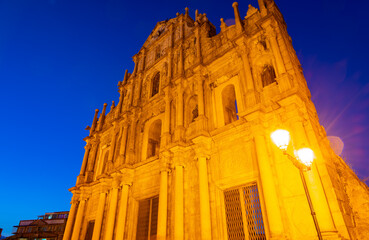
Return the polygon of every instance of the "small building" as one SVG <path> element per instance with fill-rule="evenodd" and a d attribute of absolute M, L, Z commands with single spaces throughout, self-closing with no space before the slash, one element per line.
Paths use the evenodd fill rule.
<path fill-rule="evenodd" d="M 24 240 L 28 239 L 37 240 L 61 240 L 63 237 L 63 235 L 69 212 L 67 211 L 63 211 L 61 212 L 55 212 L 45 213 L 44 215 L 38 216 L 38 218 L 34 220 L 21 220 L 18 226 L 14 226 L 15 230 L 13 233 L 14 235 L 5 239 L 20 239 Z"/>

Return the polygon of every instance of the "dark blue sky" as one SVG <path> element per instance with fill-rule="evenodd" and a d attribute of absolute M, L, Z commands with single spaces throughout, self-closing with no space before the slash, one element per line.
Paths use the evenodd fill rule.
<path fill-rule="evenodd" d="M 195 9 L 206 13 L 211 22 L 219 28 L 220 18 L 233 19 L 232 1 L 171 1 L 77 0 L 0 0 L 0 101 L 1 105 L 0 166 L 0 228 L 4 228 L 3 235 L 9 235 L 20 219 L 31 219 L 48 211 L 69 210 L 71 195 L 67 189 L 74 186 L 81 164 L 84 152 L 82 139 L 89 133 L 83 129 L 91 124 L 95 108 L 101 109 L 104 102 L 118 101 L 117 83 L 124 78 L 124 69 L 133 70 L 132 56 L 137 53 L 157 22 L 175 17 L 177 12 L 183 12 L 186 6 L 190 8 L 190 14 L 193 18 Z M 321 0 L 299 1 L 277 0 L 277 4 L 284 15 L 296 51 L 301 62 L 322 124 L 330 135 L 339 136 L 344 142 L 345 146 L 343 155 L 362 180 L 369 176 L 369 110 L 369 70 L 368 66 L 369 18 L 367 12 L 369 2 L 362 0 L 353 1 L 343 0 Z M 248 4 L 257 5 L 257 1 L 239 1 L 241 17 L 245 17 Z"/>

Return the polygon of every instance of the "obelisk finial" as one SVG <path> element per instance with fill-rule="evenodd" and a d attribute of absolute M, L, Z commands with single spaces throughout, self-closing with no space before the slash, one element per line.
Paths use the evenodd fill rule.
<path fill-rule="evenodd" d="M 236 2 L 235 1 L 232 5 L 232 6 L 234 9 L 235 21 L 236 27 L 238 31 L 242 31 L 243 30 L 243 26 L 239 11 L 238 7 L 238 3 Z"/>
<path fill-rule="evenodd" d="M 99 109 L 97 109 L 96 108 L 95 113 L 92 125 L 90 131 L 90 136 L 91 134 L 94 130 L 95 130 L 98 116 Z"/>

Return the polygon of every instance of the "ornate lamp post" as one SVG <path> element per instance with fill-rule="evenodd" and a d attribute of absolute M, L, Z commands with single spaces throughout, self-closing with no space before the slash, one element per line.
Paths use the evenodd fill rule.
<path fill-rule="evenodd" d="M 301 179 L 302 181 L 305 192 L 310 209 L 311 213 L 315 226 L 319 240 L 323 240 L 320 230 L 316 216 L 312 203 L 303 172 L 306 171 L 310 171 L 314 158 L 314 152 L 309 148 L 303 148 L 295 151 L 295 156 L 291 156 L 287 151 L 288 146 L 290 141 L 290 133 L 286 130 L 278 129 L 271 134 L 271 138 L 273 142 L 278 148 L 282 150 L 283 154 L 286 155 L 299 170 Z"/>

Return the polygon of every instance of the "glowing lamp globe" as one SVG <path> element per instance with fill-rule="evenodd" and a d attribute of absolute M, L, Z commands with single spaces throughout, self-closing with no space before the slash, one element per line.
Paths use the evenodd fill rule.
<path fill-rule="evenodd" d="M 271 134 L 271 136 L 272 140 L 275 145 L 279 148 L 284 151 L 286 151 L 290 140 L 290 135 L 288 131 L 286 130 L 279 129 L 275 131 Z"/>
<path fill-rule="evenodd" d="M 312 165 L 314 158 L 314 152 L 309 148 L 304 148 L 297 150 L 297 152 L 296 153 L 298 158 L 305 166 L 310 167 Z"/>

